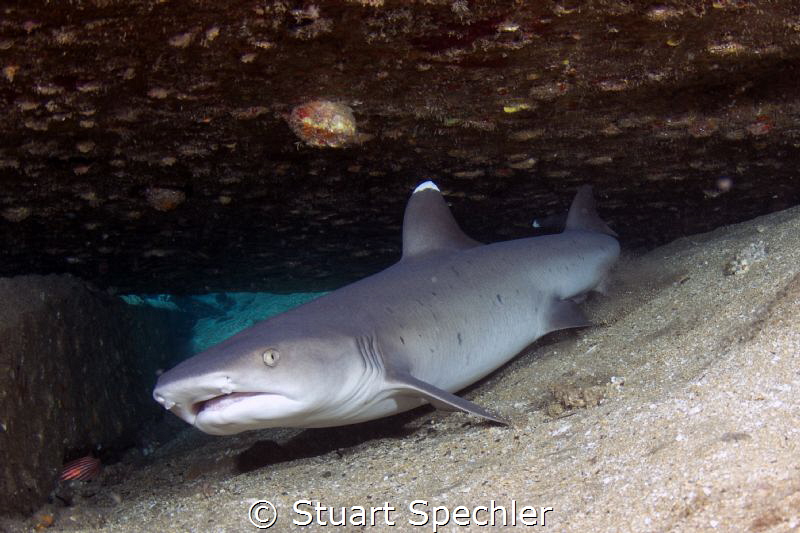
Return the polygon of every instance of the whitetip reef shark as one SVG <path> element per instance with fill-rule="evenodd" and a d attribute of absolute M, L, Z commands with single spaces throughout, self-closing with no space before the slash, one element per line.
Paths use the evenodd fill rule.
<path fill-rule="evenodd" d="M 160 375 L 153 397 L 167 409 L 204 432 L 219 436 L 268 427 L 325 427 L 351 424 L 396 414 L 429 403 L 440 409 L 464 411 L 501 424 L 506 422 L 480 406 L 453 394 L 491 373 L 543 335 L 556 330 L 590 325 L 576 302 L 591 290 L 600 290 L 608 272 L 620 253 L 616 235 L 596 214 L 590 186 L 580 188 L 572 203 L 563 233 L 484 244 L 467 237 L 458 226 L 437 186 L 429 180 L 415 188 L 404 213 L 402 259 L 388 268 L 293 309 L 257 323 Z"/>

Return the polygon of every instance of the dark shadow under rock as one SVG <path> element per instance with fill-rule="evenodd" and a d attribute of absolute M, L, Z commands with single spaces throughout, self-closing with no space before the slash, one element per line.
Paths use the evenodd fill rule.
<path fill-rule="evenodd" d="M 3 451 L 3 474 L 0 478 L 0 512 L 29 512 L 39 505 L 55 484 L 59 468 L 63 462 L 92 452 L 130 446 L 139 427 L 164 414 L 150 396 L 157 370 L 167 365 L 182 352 L 190 323 L 188 317 L 171 311 L 135 308 L 70 276 L 25 276 L 0 279 L 0 369 L 0 447 Z"/>

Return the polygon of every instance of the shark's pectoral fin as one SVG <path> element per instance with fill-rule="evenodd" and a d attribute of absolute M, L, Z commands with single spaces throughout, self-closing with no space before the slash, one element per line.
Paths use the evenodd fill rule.
<path fill-rule="evenodd" d="M 591 326 L 592 325 L 582 310 L 574 300 L 556 300 L 553 304 L 547 316 L 544 331 L 547 333 L 563 329 Z"/>
<path fill-rule="evenodd" d="M 475 415 L 506 426 L 508 422 L 496 416 L 478 405 L 430 384 L 415 378 L 407 373 L 393 373 L 389 381 L 389 386 L 395 390 L 397 395 L 402 395 L 419 397 L 427 401 L 438 409 L 449 411 L 461 411 Z"/>

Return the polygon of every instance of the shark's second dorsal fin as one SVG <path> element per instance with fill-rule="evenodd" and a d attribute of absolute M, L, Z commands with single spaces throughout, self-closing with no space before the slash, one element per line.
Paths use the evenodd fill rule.
<path fill-rule="evenodd" d="M 591 186 L 585 185 L 580 187 L 570 207 L 567 218 L 566 225 L 566 230 L 576 230 L 589 231 L 603 233 L 616 237 L 618 236 L 597 214 Z"/>
<path fill-rule="evenodd" d="M 450 250 L 458 250 L 475 247 L 481 244 L 465 235 L 455 220 L 437 186 L 432 181 L 427 181 L 416 187 L 406 206 L 403 223 L 403 259 L 414 257 L 431 251 Z"/>

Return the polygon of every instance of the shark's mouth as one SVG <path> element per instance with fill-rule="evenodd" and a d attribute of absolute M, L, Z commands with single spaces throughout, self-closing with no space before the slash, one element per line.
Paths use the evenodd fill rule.
<path fill-rule="evenodd" d="M 218 395 L 192 404 L 189 422 L 206 433 L 221 435 L 231 434 L 250 429 L 256 429 L 281 425 L 288 420 L 292 420 L 305 410 L 305 403 L 277 393 L 269 392 L 233 392 L 233 393 Z"/>
<path fill-rule="evenodd" d="M 222 410 L 234 404 L 256 396 L 267 396 L 269 394 L 253 392 L 234 392 L 232 393 L 220 395 L 194 404 L 193 409 L 196 415 L 204 411 L 217 411 Z"/>

